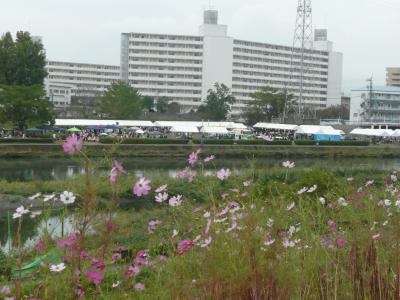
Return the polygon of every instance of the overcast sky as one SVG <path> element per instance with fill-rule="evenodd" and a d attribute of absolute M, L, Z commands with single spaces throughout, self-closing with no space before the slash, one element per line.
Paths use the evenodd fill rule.
<path fill-rule="evenodd" d="M 32 34 L 42 36 L 48 59 L 79 62 L 113 64 L 119 64 L 120 32 L 172 33 L 179 34 L 198 34 L 198 26 L 202 23 L 202 11 L 211 6 L 219 11 L 219 23 L 228 25 L 228 34 L 236 38 L 287 45 L 292 43 L 297 4 L 296 0 L 138 0 L 7 0 L 2 2 L 0 10 L 0 32 L 26 30 Z M 400 0 L 313 0 L 313 28 L 328 28 L 328 39 L 334 42 L 334 49 L 344 53 L 343 90 L 347 91 L 352 87 L 364 86 L 366 78 L 372 74 L 377 85 L 385 84 L 385 68 L 389 66 L 400 66 Z"/>

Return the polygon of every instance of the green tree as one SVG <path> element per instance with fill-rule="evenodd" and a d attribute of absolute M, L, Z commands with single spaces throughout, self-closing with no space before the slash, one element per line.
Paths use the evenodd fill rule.
<path fill-rule="evenodd" d="M 120 81 L 118 82 L 114 82 L 108 89 L 103 96 L 99 97 L 97 105 L 99 112 L 107 115 L 113 118 L 122 119 L 133 119 L 139 117 L 142 111 L 143 105 L 142 98 L 140 94 L 136 89 L 132 87 L 127 83 Z"/>
<path fill-rule="evenodd" d="M 204 115 L 208 119 L 214 121 L 219 121 L 226 120 L 227 116 L 231 110 L 231 105 L 237 102 L 235 98 L 231 93 L 230 89 L 224 84 L 215 83 L 214 88 L 216 89 L 209 89 L 205 104 L 200 106 L 198 111 Z"/>
<path fill-rule="evenodd" d="M 289 94 L 286 100 L 286 93 L 271 87 L 264 87 L 263 89 L 257 92 L 250 94 L 250 96 L 252 99 L 248 104 L 245 114 L 245 117 L 248 124 L 253 125 L 258 122 L 270 122 L 272 118 L 278 117 L 283 113 L 285 105 L 285 101 L 292 102 L 293 98 L 293 95 Z"/>
<path fill-rule="evenodd" d="M 170 100 L 169 98 L 164 96 L 165 97 L 159 97 L 161 98 L 157 99 L 156 108 L 157 112 L 164 113 L 166 113 L 168 111 L 168 107 Z"/>
<path fill-rule="evenodd" d="M 47 74 L 45 67 L 46 63 L 46 55 L 42 44 L 32 40 L 29 33 L 20 31 L 16 34 L 16 39 L 14 42 L 12 35 L 8 32 L 1 37 L 0 42 L 0 118 L 2 122 L 10 122 L 17 126 L 22 130 L 30 124 L 35 125 L 51 122 L 54 118 L 52 111 L 52 104 L 46 99 L 43 86 L 45 77 Z"/>
<path fill-rule="evenodd" d="M 154 108 L 154 98 L 150 96 L 144 96 L 142 99 L 143 104 L 143 108 L 149 111 L 149 112 L 153 110 Z"/>
<path fill-rule="evenodd" d="M 181 107 L 179 103 L 177 102 L 171 102 L 170 104 L 169 102 L 168 109 L 168 113 L 173 114 L 179 114 L 181 110 Z"/>
<path fill-rule="evenodd" d="M 35 126 L 54 121 L 54 116 L 52 112 L 52 103 L 45 98 L 45 94 L 42 86 L 40 85 L 27 86 L 9 85 L 0 85 L 0 120 L 4 123 L 10 122 L 21 130 L 24 130 L 29 124 Z"/>

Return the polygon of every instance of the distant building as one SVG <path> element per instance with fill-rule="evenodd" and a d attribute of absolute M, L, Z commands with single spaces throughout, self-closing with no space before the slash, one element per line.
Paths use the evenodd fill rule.
<path fill-rule="evenodd" d="M 386 84 L 389 86 L 395 86 L 400 87 L 400 67 L 398 68 L 387 68 L 386 71 Z"/>
<path fill-rule="evenodd" d="M 341 105 L 347 109 L 350 109 L 351 97 L 352 96 L 348 96 L 342 95 L 341 98 Z"/>
<path fill-rule="evenodd" d="M 53 61 L 48 61 L 46 67 L 48 73 L 47 80 L 51 83 L 61 83 L 67 85 L 72 86 L 71 95 L 74 96 L 95 97 L 104 93 L 113 82 L 120 80 L 120 66 L 111 65 L 93 64 L 69 62 Z"/>
<path fill-rule="evenodd" d="M 182 35 L 139 33 L 121 33 L 121 78 L 135 87 L 144 95 L 156 97 L 166 96 L 181 104 L 184 110 L 188 110 L 198 107 L 207 96 L 207 91 L 217 82 L 222 83 L 229 87 L 238 101 L 233 107 L 233 114 L 240 114 L 246 106 L 250 99 L 249 94 L 257 91 L 266 86 L 277 88 L 298 95 L 300 90 L 300 69 L 301 49 L 295 49 L 295 54 L 292 61 L 292 47 L 235 39 L 227 35 L 227 26 L 218 24 L 218 12 L 213 10 L 204 11 L 204 20 L 199 29 L 199 35 Z M 327 30 L 320 30 L 315 32 L 314 50 L 306 50 L 305 57 L 305 68 L 303 99 L 305 104 L 320 108 L 341 104 L 342 64 L 342 54 L 333 51 L 332 42 L 327 41 Z"/>
<path fill-rule="evenodd" d="M 47 80 L 45 80 L 45 88 L 47 96 L 52 103 L 53 103 L 55 110 L 59 110 L 67 108 L 71 103 L 71 96 L 73 87 L 74 86 L 63 83 L 59 83 Z"/>
<path fill-rule="evenodd" d="M 350 123 L 356 124 L 359 123 L 388 125 L 386 124 L 400 125 L 400 87 L 380 86 L 382 87 L 375 87 L 371 90 L 366 88 L 351 90 L 350 117 Z"/>

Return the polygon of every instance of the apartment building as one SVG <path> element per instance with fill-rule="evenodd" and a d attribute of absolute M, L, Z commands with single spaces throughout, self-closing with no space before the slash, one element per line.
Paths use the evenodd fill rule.
<path fill-rule="evenodd" d="M 48 85 L 63 84 L 73 87 L 71 89 L 71 96 L 76 96 L 95 97 L 104 93 L 111 84 L 113 82 L 120 80 L 120 67 L 113 65 L 92 64 L 71 62 L 52 61 L 48 61 L 46 67 L 48 74 L 47 79 Z"/>
<path fill-rule="evenodd" d="M 372 90 L 366 88 L 351 90 L 350 113 L 350 123 L 355 124 L 376 124 L 387 125 L 393 124 L 400 125 L 400 87 L 388 86 L 374 86 Z"/>
<path fill-rule="evenodd" d="M 398 68 L 387 68 L 386 71 L 386 84 L 389 86 L 395 86 L 400 87 L 400 67 Z"/>
<path fill-rule="evenodd" d="M 225 84 L 230 88 L 237 101 L 233 108 L 233 114 L 240 114 L 246 106 L 250 99 L 249 94 L 267 86 L 285 90 L 298 96 L 300 92 L 301 60 L 301 49 L 295 49 L 292 56 L 292 47 L 249 41 L 239 40 L 229 36 L 227 26 L 218 24 L 218 11 L 209 10 L 204 12 L 204 20 L 199 29 L 199 35 L 180 35 L 137 33 L 121 33 L 121 78 L 135 87 L 144 95 L 159 97 L 165 96 L 180 103 L 186 111 L 198 107 L 207 96 L 207 92 L 217 82 Z M 317 108 L 340 104 L 341 100 L 342 68 L 343 58 L 341 53 L 333 51 L 333 43 L 327 40 L 327 30 L 318 30 L 316 36 L 313 47 L 304 53 L 303 86 L 303 101 L 305 105 L 311 105 Z"/>

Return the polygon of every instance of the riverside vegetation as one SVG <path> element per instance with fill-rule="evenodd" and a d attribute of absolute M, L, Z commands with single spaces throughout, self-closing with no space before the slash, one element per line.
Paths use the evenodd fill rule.
<path fill-rule="evenodd" d="M 95 165 L 87 156 L 81 140 L 71 135 L 63 145 L 64 151 L 79 160 L 85 168 L 85 175 L 73 180 L 50 183 L 1 183 L 2 189 L 8 186 L 8 192 L 31 194 L 30 199 L 41 204 L 41 209 L 19 206 L 13 215 L 16 225 L 14 248 L 7 256 L 0 254 L 0 293 L 6 299 L 261 299 L 397 299 L 400 294 L 400 229 L 400 205 L 397 174 L 393 173 L 328 170 L 299 171 L 291 160 L 282 162 L 281 168 L 272 172 L 253 168 L 238 174 L 224 168 L 205 173 L 205 165 L 213 165 L 216 158 L 212 155 L 204 156 L 200 149 L 189 154 L 187 167 L 180 171 L 178 178 L 133 178 L 118 161 L 113 160 L 110 153 L 105 154 L 110 167 L 110 176 L 106 179 L 93 176 Z M 62 237 L 56 237 L 45 229 L 33 249 L 22 247 L 21 228 L 29 218 L 49 220 L 51 208 L 62 205 L 61 219 L 74 215 L 73 229 Z M 119 198 L 129 199 L 130 211 L 119 207 Z M 41 258 L 38 266 L 27 271 L 24 267 L 36 258 Z"/>

